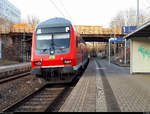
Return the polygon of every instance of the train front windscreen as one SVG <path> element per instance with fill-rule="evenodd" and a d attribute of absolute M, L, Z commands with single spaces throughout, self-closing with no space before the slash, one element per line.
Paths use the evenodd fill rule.
<path fill-rule="evenodd" d="M 39 55 L 57 55 L 69 53 L 70 49 L 70 27 L 56 27 L 58 28 L 54 27 L 56 28 L 41 28 L 37 29 L 36 34 L 36 54 Z"/>

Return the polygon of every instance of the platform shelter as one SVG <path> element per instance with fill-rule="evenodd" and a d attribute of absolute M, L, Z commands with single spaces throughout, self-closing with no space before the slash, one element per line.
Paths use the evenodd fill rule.
<path fill-rule="evenodd" d="M 138 73 L 150 73 L 150 21 L 138 27 L 136 30 L 124 37 L 125 38 L 128 40 L 130 40 L 130 72 L 131 74 Z"/>

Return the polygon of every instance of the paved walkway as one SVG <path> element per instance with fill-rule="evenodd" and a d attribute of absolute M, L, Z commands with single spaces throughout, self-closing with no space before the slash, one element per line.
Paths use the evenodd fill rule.
<path fill-rule="evenodd" d="M 116 65 L 112 64 L 108 64 L 108 61 L 105 60 L 93 59 L 91 60 L 90 60 L 89 64 L 84 74 L 70 95 L 67 99 L 62 107 L 61 106 L 60 112 L 89 112 L 87 111 L 94 112 L 140 112 L 149 112 L 150 110 L 150 75 L 130 75 L 129 72 L 129 67 L 120 67 Z"/>
<path fill-rule="evenodd" d="M 126 112 L 133 112 L 131 111 L 138 112 L 149 112 L 150 110 L 150 74 L 144 75 L 139 74 L 137 75 L 130 75 L 129 72 L 129 68 L 123 67 L 119 67 L 115 65 L 111 64 L 110 66 L 105 60 L 101 60 L 100 62 L 102 67 L 104 68 L 104 72 L 106 73 L 107 77 L 108 80 L 110 84 L 114 94 L 116 98 L 118 103 L 121 110 L 121 111 Z"/>

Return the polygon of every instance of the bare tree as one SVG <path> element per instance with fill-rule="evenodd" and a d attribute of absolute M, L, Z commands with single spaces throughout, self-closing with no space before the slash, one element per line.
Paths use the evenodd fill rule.
<path fill-rule="evenodd" d="M 40 20 L 38 17 L 32 15 L 28 15 L 26 19 L 24 20 L 22 20 L 22 22 L 30 25 L 33 26 L 36 24 L 39 24 Z"/>
<path fill-rule="evenodd" d="M 119 13 L 114 17 L 110 23 L 110 27 L 113 27 L 114 25 L 119 28 L 121 28 L 123 26 L 136 26 L 136 10 L 131 8 L 129 10 L 117 12 Z M 140 13 L 140 23 L 139 24 L 141 25 L 147 21 L 148 21 L 149 16 L 148 15 L 146 12 L 141 10 Z"/>
<path fill-rule="evenodd" d="M 149 21 L 150 16 L 149 13 L 147 13 L 143 11 L 141 11 L 140 16 L 139 24 L 141 25 L 146 22 Z"/>
<path fill-rule="evenodd" d="M 9 32 L 10 28 L 12 27 L 13 23 L 5 18 L 4 20 L 4 18 L 0 18 L 0 31 L 4 31 L 7 32 L 5 31 Z"/>

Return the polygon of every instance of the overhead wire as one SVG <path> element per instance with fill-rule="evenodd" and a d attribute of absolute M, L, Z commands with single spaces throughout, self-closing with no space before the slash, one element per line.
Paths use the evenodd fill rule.
<path fill-rule="evenodd" d="M 64 13 L 59 9 L 53 0 L 49 0 L 55 7 L 60 14 L 64 17 L 65 17 Z"/>
<path fill-rule="evenodd" d="M 60 3 L 63 7 L 69 18 L 72 20 L 71 16 L 68 11 L 65 7 L 62 1 L 63 0 L 59 0 Z"/>

